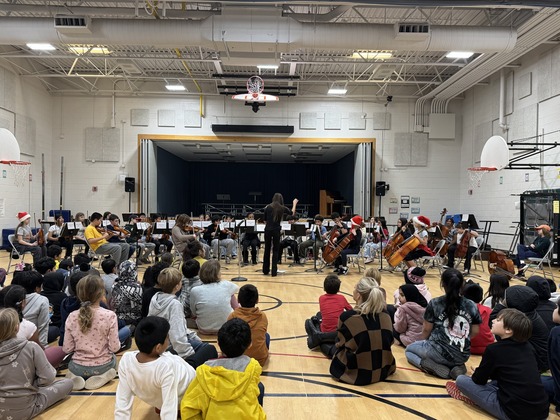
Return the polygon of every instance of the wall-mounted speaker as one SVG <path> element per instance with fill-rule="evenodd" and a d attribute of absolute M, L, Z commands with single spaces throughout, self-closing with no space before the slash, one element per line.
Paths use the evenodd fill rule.
<path fill-rule="evenodd" d="M 378 196 L 385 196 L 385 192 L 389 189 L 389 185 L 387 184 L 383 181 L 378 181 L 376 182 L 375 195 Z"/>
<path fill-rule="evenodd" d="M 124 185 L 125 187 L 125 192 L 135 192 L 135 178 L 133 177 L 127 177 L 126 176 Z"/>

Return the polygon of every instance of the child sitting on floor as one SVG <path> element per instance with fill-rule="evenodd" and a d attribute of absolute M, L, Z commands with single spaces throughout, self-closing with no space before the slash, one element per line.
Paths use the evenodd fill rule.
<path fill-rule="evenodd" d="M 0 377 L 2 381 L 0 388 L 0 394 L 2 418 L 11 419 L 28 419 L 36 416 L 67 396 L 72 391 L 72 381 L 67 379 L 55 381 L 56 371 L 48 362 L 44 352 L 37 343 L 21 338 L 16 338 L 20 324 L 18 314 L 13 308 L 0 309 Z"/>
<path fill-rule="evenodd" d="M 305 328 L 308 335 L 307 340 L 308 347 L 312 349 L 324 343 L 334 343 L 337 335 L 336 331 L 339 317 L 341 313 L 352 308 L 345 297 L 339 293 L 341 282 L 339 278 L 336 274 L 329 274 L 324 280 L 323 286 L 325 293 L 319 297 L 319 306 L 320 310 L 316 315 L 305 321 Z"/>
<path fill-rule="evenodd" d="M 69 364 L 69 371 L 67 376 L 72 379 L 74 385 L 73 390 L 80 390 L 84 388 L 90 390 L 100 388 L 116 377 L 116 358 L 114 353 L 120 350 L 121 346 L 118 333 L 118 321 L 115 313 L 99 306 L 105 295 L 105 290 L 103 282 L 99 276 L 89 275 L 80 280 L 76 287 L 77 296 L 81 303 L 80 310 L 70 313 L 66 322 L 63 349 L 66 353 L 74 352 L 72 359 Z"/>
<path fill-rule="evenodd" d="M 199 277 L 200 263 L 194 259 L 190 259 L 183 262 L 181 269 L 183 276 L 181 283 L 182 284 L 180 294 L 178 297 L 179 302 L 183 305 L 185 317 L 187 321 L 187 326 L 190 328 L 196 328 L 196 322 L 190 307 L 190 302 L 191 290 L 195 287 L 203 284 Z"/>
<path fill-rule="evenodd" d="M 262 369 L 256 360 L 243 354 L 251 344 L 251 331 L 249 325 L 244 321 L 238 318 L 227 321 L 218 332 L 218 343 L 222 352 L 222 358 L 209 361 L 197 368 L 195 378 L 188 388 L 181 402 L 181 416 L 182 420 L 193 419 L 267 419 L 262 407 L 264 395 L 264 386 L 259 382 Z"/>
<path fill-rule="evenodd" d="M 527 342 L 532 332 L 532 324 L 529 318 L 517 309 L 502 309 L 492 324 L 492 333 L 501 340 L 488 346 L 483 356 L 479 367 L 474 370 L 471 377 L 464 375 L 457 376 L 456 383 L 449 381 L 446 386 L 449 394 L 454 398 L 476 405 L 496 418 L 513 420 L 542 419 L 548 418 L 549 406 L 549 401 L 539 375 L 539 370 L 532 346 Z"/>
<path fill-rule="evenodd" d="M 396 310 L 394 317 L 393 336 L 405 347 L 414 342 L 422 339 L 423 318 L 427 304 L 426 300 L 415 286 L 411 284 L 405 284 L 399 287 L 399 305 Z"/>
<path fill-rule="evenodd" d="M 494 335 L 491 333 L 489 323 L 490 315 L 492 311 L 491 309 L 481 304 L 483 296 L 483 288 L 477 284 L 472 282 L 469 280 L 465 286 L 462 293 L 464 297 L 473 301 L 477 305 L 482 321 L 480 325 L 479 332 L 475 337 L 471 338 L 471 354 L 482 355 L 486 349 L 488 345 L 494 343 L 495 341 Z"/>
<path fill-rule="evenodd" d="M 247 322 L 251 329 L 252 345 L 245 351 L 245 355 L 256 359 L 262 367 L 268 358 L 270 342 L 270 336 L 267 332 L 268 324 L 268 320 L 265 313 L 260 310 L 256 305 L 259 300 L 259 295 L 258 290 L 254 285 L 248 284 L 241 287 L 238 294 L 238 301 L 241 306 L 233 311 L 229 316 L 228 320 L 235 318 L 241 319 Z"/>
<path fill-rule="evenodd" d="M 125 353 L 122 357 L 119 366 L 119 383 L 116 394 L 115 413 L 115 420 L 131 419 L 134 396 L 138 397 L 143 401 L 159 410 L 161 420 L 176 420 L 180 401 L 188 386 L 195 376 L 195 369 L 181 358 L 166 351 L 169 346 L 169 336 L 170 324 L 165 318 L 150 316 L 140 321 L 136 329 L 135 336 L 136 344 L 139 350 Z"/>

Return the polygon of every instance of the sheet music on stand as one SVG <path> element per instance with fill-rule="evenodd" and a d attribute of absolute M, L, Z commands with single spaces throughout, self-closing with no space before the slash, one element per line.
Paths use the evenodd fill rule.
<path fill-rule="evenodd" d="M 172 221 L 163 220 L 165 221 L 155 222 L 153 225 L 153 229 L 152 233 L 155 234 L 171 234 L 171 231 L 172 227 L 169 227 L 169 222 L 171 222 Z M 173 225 L 174 227 L 174 222 Z"/>
<path fill-rule="evenodd" d="M 150 226 L 150 224 L 146 222 L 137 222 L 133 224 L 133 227 L 131 233 L 131 237 L 134 238 L 140 238 L 144 236 L 145 236 L 146 232 Z"/>
<path fill-rule="evenodd" d="M 60 237 L 64 238 L 67 237 L 71 237 L 75 236 L 78 232 L 81 226 L 81 222 L 66 222 L 68 223 L 64 223 L 61 230 Z M 76 227 L 76 223 L 80 225 L 80 227 Z"/>

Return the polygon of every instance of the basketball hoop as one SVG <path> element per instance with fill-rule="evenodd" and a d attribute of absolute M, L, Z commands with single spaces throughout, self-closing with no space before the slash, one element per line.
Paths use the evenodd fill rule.
<path fill-rule="evenodd" d="M 14 173 L 14 184 L 20 187 L 24 185 L 29 172 L 31 163 L 29 162 L 10 160 L 2 160 L 0 163 L 3 164 L 10 165 Z"/>
<path fill-rule="evenodd" d="M 467 169 L 469 176 L 471 187 L 473 189 L 476 187 L 480 187 L 480 183 L 482 179 L 485 174 L 492 171 L 496 171 L 498 169 L 495 167 L 472 167 Z"/>
<path fill-rule="evenodd" d="M 232 99 L 237 100 L 248 102 L 256 102 L 265 103 L 268 101 L 279 101 L 278 97 L 273 95 L 267 94 L 263 94 L 264 88 L 264 81 L 260 76 L 256 76 L 252 76 L 247 80 L 246 85 L 248 93 L 242 94 L 237 94 L 232 96 Z"/>

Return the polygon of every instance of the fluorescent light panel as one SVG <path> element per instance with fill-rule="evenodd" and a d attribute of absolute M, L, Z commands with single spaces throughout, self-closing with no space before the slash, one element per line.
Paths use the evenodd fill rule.
<path fill-rule="evenodd" d="M 82 55 L 86 53 L 88 53 L 98 55 L 107 55 L 111 53 L 106 47 L 95 47 L 89 46 L 85 45 L 87 46 L 73 46 L 69 47 L 70 52 L 71 52 L 78 55 Z"/>
<path fill-rule="evenodd" d="M 466 52 L 454 51 L 450 51 L 446 56 L 447 58 L 458 59 L 465 59 L 470 58 L 473 54 L 474 56 L 474 52 Z"/>
<path fill-rule="evenodd" d="M 327 93 L 333 95 L 344 95 L 347 93 L 347 89 L 346 88 L 338 87 L 334 87 L 334 86 L 330 88 Z"/>
<path fill-rule="evenodd" d="M 392 58 L 393 56 L 392 52 L 388 51 L 357 51 L 352 54 L 351 58 L 356 59 L 375 59 L 384 60 Z"/>
<path fill-rule="evenodd" d="M 37 50 L 50 51 L 55 50 L 55 47 L 48 43 L 26 43 L 27 47 L 33 50 Z"/>
<path fill-rule="evenodd" d="M 280 67 L 277 65 L 257 65 L 257 68 L 261 70 L 265 69 L 269 69 L 276 70 Z"/>
<path fill-rule="evenodd" d="M 187 89 L 181 84 L 168 84 L 165 86 L 167 90 L 172 91 L 184 91 Z"/>

